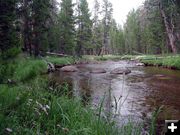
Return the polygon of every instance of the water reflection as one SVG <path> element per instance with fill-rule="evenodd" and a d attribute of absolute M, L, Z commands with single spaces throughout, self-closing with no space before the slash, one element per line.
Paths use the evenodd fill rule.
<path fill-rule="evenodd" d="M 97 107 L 101 102 L 104 97 L 104 113 L 107 115 L 114 114 L 118 114 L 119 118 L 123 118 L 127 116 L 130 116 L 137 120 L 145 120 L 150 119 L 152 113 L 158 106 L 164 105 L 165 107 L 160 119 L 180 119 L 180 71 L 173 71 L 151 67 L 138 67 L 132 62 L 123 61 L 117 62 L 110 61 L 106 62 L 103 62 L 99 64 L 90 64 L 78 65 L 79 71 L 80 72 L 72 73 L 57 72 L 51 75 L 58 83 L 67 82 L 73 87 L 73 96 L 80 97 L 84 105 L 90 104 L 93 107 Z M 109 73 L 117 67 L 127 67 L 133 72 L 128 75 L 113 75 Z M 92 74 L 89 72 L 95 68 L 100 68 L 105 69 L 108 73 L 100 74 Z"/>

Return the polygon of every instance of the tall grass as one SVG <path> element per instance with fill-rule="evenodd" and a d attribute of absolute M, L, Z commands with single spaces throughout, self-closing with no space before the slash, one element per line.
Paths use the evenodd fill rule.
<path fill-rule="evenodd" d="M 16 64 L 15 63 L 14 73 L 11 77 L 15 80 L 18 81 L 16 86 L 0 85 L 0 135 L 8 134 L 21 135 L 38 135 L 36 134 L 55 135 L 59 134 L 62 135 L 122 135 L 130 134 L 139 135 L 142 127 L 131 121 L 118 129 L 115 124 L 114 120 L 105 121 L 102 115 L 104 98 L 98 108 L 98 115 L 89 107 L 84 107 L 80 100 L 73 97 L 69 98 L 70 88 L 67 84 L 61 85 L 54 84 L 54 82 L 49 81 L 46 76 L 40 76 L 41 73 L 46 72 L 46 64 L 40 59 L 25 58 L 20 61 L 18 60 Z M 69 58 L 62 59 L 54 58 L 48 58 L 49 61 L 53 62 L 57 61 L 62 64 L 66 63 L 71 62 Z"/>
<path fill-rule="evenodd" d="M 47 81 L 41 78 L 37 78 L 30 83 L 32 84 L 21 86 L 11 88 L 6 86 L 1 86 L 0 93 L 0 104 L 1 108 L 0 113 L 0 134 L 5 134 L 8 132 L 7 129 L 8 128 L 12 130 L 12 134 L 24 135 L 29 134 L 59 134 L 66 135 L 64 134 L 91 135 L 99 135 L 111 133 L 112 135 L 117 133 L 113 126 L 106 123 L 101 119 L 98 120 L 94 113 L 90 108 L 86 108 L 82 105 L 80 100 L 71 97 L 71 99 L 64 95 L 62 96 L 57 96 L 53 94 L 46 91 L 47 87 Z"/>
<path fill-rule="evenodd" d="M 143 59 L 141 59 L 142 62 L 148 65 L 161 66 L 168 68 L 179 69 L 180 71 L 180 56 L 178 55 L 174 55 L 176 56 L 170 56 L 158 57 L 154 57 L 150 59 L 146 59 L 146 57 Z"/>
<path fill-rule="evenodd" d="M 47 71 L 47 67 L 46 63 L 41 60 L 27 59 L 29 60 L 23 60 L 19 62 L 18 63 L 15 70 L 13 79 L 15 80 L 24 82 L 37 76 L 38 75 L 39 75 L 46 72 Z"/>
<path fill-rule="evenodd" d="M 73 57 L 46 57 L 45 59 L 50 62 L 54 64 L 72 64 L 74 61 Z"/>

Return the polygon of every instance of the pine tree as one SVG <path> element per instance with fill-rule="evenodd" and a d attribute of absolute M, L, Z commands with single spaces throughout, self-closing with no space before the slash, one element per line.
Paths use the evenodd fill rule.
<path fill-rule="evenodd" d="M 19 43 L 16 30 L 16 26 L 15 22 L 16 20 L 16 0 L 1 0 L 0 5 L 0 38 L 0 54 L 2 59 L 10 59 L 14 57 L 19 52 L 17 48 L 19 45 Z"/>
<path fill-rule="evenodd" d="M 77 37 L 77 55 L 82 55 L 82 51 L 87 52 L 89 53 L 92 49 L 91 43 L 92 33 L 92 22 L 90 18 L 91 15 L 90 14 L 87 1 L 85 0 L 80 0 L 78 6 L 78 17 L 77 17 L 78 19 L 77 24 L 78 22 Z"/>
<path fill-rule="evenodd" d="M 175 26 L 178 25 L 174 23 L 176 23 L 175 15 L 178 19 L 179 14 L 178 16 L 176 6 L 174 2 L 169 0 L 158 0 L 159 4 L 159 7 L 161 15 L 163 19 L 164 24 L 168 39 L 169 39 L 169 45 L 171 46 L 172 52 L 176 54 L 178 50 L 177 51 L 176 40 L 177 42 L 176 34 L 180 33 L 178 31 L 177 33 Z M 179 24 L 179 21 L 178 22 Z"/>
<path fill-rule="evenodd" d="M 102 31 L 100 25 L 100 17 L 99 19 L 100 13 L 100 4 L 98 0 L 95 0 L 94 3 L 95 3 L 94 8 L 93 24 L 92 33 L 92 45 L 94 49 L 93 50 L 93 54 L 96 55 L 99 51 L 102 46 Z"/>
<path fill-rule="evenodd" d="M 60 45 L 59 50 L 61 53 L 70 54 L 74 54 L 75 46 L 75 18 L 73 14 L 74 13 L 73 11 L 74 3 L 73 5 L 72 0 L 63 0 L 61 4 L 61 8 L 59 20 L 60 34 Z"/>
<path fill-rule="evenodd" d="M 103 46 L 101 51 L 101 55 L 105 54 L 109 54 L 110 52 L 110 34 L 109 36 L 110 30 L 112 19 L 112 11 L 113 13 L 112 3 L 109 2 L 109 0 L 103 0 L 102 10 L 103 16 L 103 21 L 102 19 L 103 25 Z"/>
<path fill-rule="evenodd" d="M 32 14 L 33 32 L 33 42 L 34 54 L 36 57 L 42 52 L 43 54 L 46 50 L 47 52 L 48 42 L 47 34 L 49 27 L 47 22 L 50 16 L 50 0 L 33 0 L 32 10 Z"/>
<path fill-rule="evenodd" d="M 51 5 L 50 12 L 50 18 L 48 20 L 48 28 L 49 26 L 48 33 L 48 51 L 52 52 L 56 52 L 58 49 L 59 44 L 60 30 L 58 18 L 59 10 L 57 6 L 58 6 L 58 4 L 56 0 L 50 0 L 50 7 Z"/>
<path fill-rule="evenodd" d="M 32 0 L 23 0 L 22 3 L 22 7 L 20 9 L 21 17 L 23 21 L 22 27 L 23 29 L 22 33 L 23 39 L 23 51 L 25 52 L 29 52 L 30 55 L 32 55 L 32 47 L 31 49 L 32 41 L 32 15 L 31 17 L 32 9 L 32 2 L 33 4 Z"/>

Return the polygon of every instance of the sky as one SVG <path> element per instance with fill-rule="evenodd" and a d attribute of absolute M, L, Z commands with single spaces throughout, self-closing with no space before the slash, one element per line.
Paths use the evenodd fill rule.
<path fill-rule="evenodd" d="M 109 0 L 113 5 L 113 16 L 117 23 L 123 25 L 124 22 L 125 24 L 127 14 L 129 14 L 127 13 L 133 9 L 133 8 L 136 9 L 140 6 L 142 5 L 145 0 Z M 87 0 L 89 4 L 89 7 L 92 8 L 94 4 L 93 3 L 94 0 Z M 99 0 L 101 1 L 103 0 Z"/>
<path fill-rule="evenodd" d="M 123 25 L 125 23 L 127 14 L 129 14 L 127 13 L 133 9 L 133 8 L 136 9 L 140 6 L 142 5 L 145 0 L 109 0 L 113 5 L 113 16 L 117 23 L 121 25 Z M 92 11 L 93 6 L 94 4 L 94 0 L 86 0 L 88 1 L 90 10 Z M 99 0 L 100 2 L 103 0 Z M 62 0 L 57 0 L 60 1 Z"/>

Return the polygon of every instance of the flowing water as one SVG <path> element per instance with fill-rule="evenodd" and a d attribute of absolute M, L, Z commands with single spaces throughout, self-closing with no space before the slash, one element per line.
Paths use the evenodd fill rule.
<path fill-rule="evenodd" d="M 58 71 L 50 75 L 53 78 L 59 83 L 66 82 L 70 84 L 73 88 L 72 92 L 74 96 L 80 97 L 84 104 L 89 104 L 93 107 L 97 107 L 102 101 L 104 99 L 103 105 L 105 114 L 113 114 L 113 116 L 116 116 L 116 121 L 120 123 L 124 120 L 131 118 L 137 121 L 148 121 L 151 117 L 152 113 L 159 107 L 163 105 L 163 110 L 158 119 L 160 120 L 171 119 L 180 119 L 180 71 L 176 71 L 155 67 L 142 67 L 136 66 L 136 63 L 132 61 L 117 61 L 119 62 L 111 61 L 107 61 L 105 62 L 101 62 L 97 64 L 87 64 L 77 65 L 79 71 L 71 73 Z M 109 74 L 112 70 L 119 67 L 131 69 L 131 73 L 127 75 Z M 105 69 L 108 73 L 101 73 L 97 74 L 93 73 L 90 73 L 90 71 L 98 68 Z"/>

